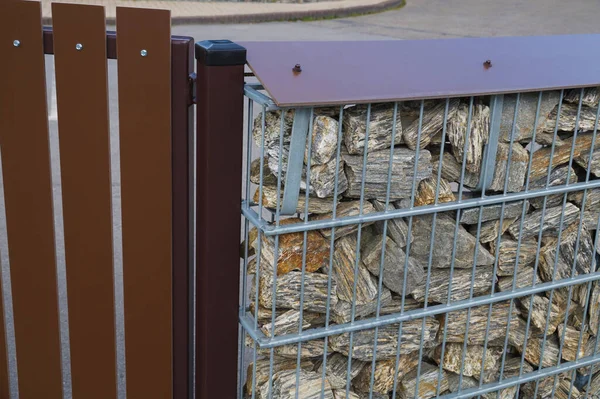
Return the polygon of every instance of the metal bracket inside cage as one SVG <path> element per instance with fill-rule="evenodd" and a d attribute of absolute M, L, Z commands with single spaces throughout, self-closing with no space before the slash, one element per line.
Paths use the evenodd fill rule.
<path fill-rule="evenodd" d="M 296 211 L 300 192 L 306 143 L 310 122 L 311 110 L 307 108 L 299 108 L 295 110 L 290 146 L 289 149 L 288 162 L 285 180 L 284 193 L 281 210 L 281 215 L 293 215 Z M 307 190 L 309 184 L 307 181 Z"/>
<path fill-rule="evenodd" d="M 492 181 L 496 165 L 496 159 L 502 116 L 504 95 L 495 95 L 491 97 L 490 105 L 491 111 L 488 144 L 486 144 L 483 153 L 482 166 L 480 172 L 480 176 L 476 191 L 485 191 L 490 185 Z"/>

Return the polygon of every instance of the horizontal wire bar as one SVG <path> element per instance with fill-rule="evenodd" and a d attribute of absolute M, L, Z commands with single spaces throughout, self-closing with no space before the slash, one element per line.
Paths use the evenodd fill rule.
<path fill-rule="evenodd" d="M 239 322 L 242 326 L 245 331 L 252 337 L 255 342 L 259 342 L 269 339 L 260 329 L 255 329 L 255 322 L 254 317 L 248 314 L 244 315 L 242 311 L 240 311 Z"/>
<path fill-rule="evenodd" d="M 443 212 L 476 207 L 485 206 L 556 194 L 561 194 L 600 187 L 600 180 L 584 182 L 546 188 L 537 190 L 496 195 L 483 198 L 476 198 L 465 200 L 418 207 L 399 209 L 353 216 L 285 225 L 277 227 L 265 222 L 258 223 L 258 215 L 248 219 L 251 223 L 262 230 L 265 235 L 269 236 L 314 230 L 345 226 L 354 224 L 374 222 L 404 217 L 419 216 L 439 212 Z M 250 203 L 245 200 L 242 205 L 244 215 L 247 215 Z"/>
<path fill-rule="evenodd" d="M 415 320 L 478 306 L 492 304 L 553 289 L 562 288 L 585 283 L 592 281 L 600 280 L 600 271 L 551 282 L 543 283 L 517 289 L 455 302 L 448 304 L 442 304 L 401 313 L 396 313 L 375 318 L 359 320 L 353 322 L 312 329 L 299 334 L 288 334 L 271 338 L 264 335 L 261 331 L 254 328 L 252 323 L 245 319 L 250 316 L 240 317 L 240 322 L 246 329 L 251 338 L 259 344 L 260 348 L 267 349 L 289 344 L 307 341 L 344 333 L 369 329 L 411 320 Z"/>
<path fill-rule="evenodd" d="M 439 399 L 465 399 L 511 387 L 512 386 L 537 380 L 569 371 L 582 367 L 595 364 L 600 362 L 600 352 L 599 354 L 591 356 L 575 361 L 564 363 L 556 366 L 545 368 L 522 375 L 521 377 L 517 376 L 503 380 L 499 382 L 495 382 L 483 385 L 479 388 L 473 388 L 461 391 L 456 393 L 440 396 Z"/>
<path fill-rule="evenodd" d="M 242 205 L 242 214 L 251 224 L 264 232 L 265 230 L 269 228 L 270 224 L 260 217 L 253 209 L 248 207 L 248 202 L 243 200 Z"/>
<path fill-rule="evenodd" d="M 260 85 L 245 84 L 244 88 L 244 92 L 245 96 L 251 99 L 261 105 L 266 107 L 266 111 L 274 111 L 282 109 L 276 105 L 271 98 L 264 94 L 259 91 L 264 88 Z"/>

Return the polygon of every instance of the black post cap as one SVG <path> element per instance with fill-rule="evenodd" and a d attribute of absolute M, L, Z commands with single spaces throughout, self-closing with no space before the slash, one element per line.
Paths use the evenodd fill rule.
<path fill-rule="evenodd" d="M 207 40 L 195 43 L 195 54 L 197 60 L 207 66 L 225 66 L 244 65 L 246 62 L 246 49 L 243 47 L 229 40 Z"/>

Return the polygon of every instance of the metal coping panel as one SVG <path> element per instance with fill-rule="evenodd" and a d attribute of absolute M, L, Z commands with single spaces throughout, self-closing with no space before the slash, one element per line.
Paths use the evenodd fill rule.
<path fill-rule="evenodd" d="M 593 86 L 600 85 L 600 55 L 590 50 L 600 46 L 600 34 L 578 35 L 419 40 L 318 42 L 240 42 L 247 50 L 247 63 L 277 105 L 281 107 L 345 104 L 506 93 Z M 295 64 L 300 64 L 301 72 L 293 72 Z M 491 65 L 484 65 L 489 60 Z"/>

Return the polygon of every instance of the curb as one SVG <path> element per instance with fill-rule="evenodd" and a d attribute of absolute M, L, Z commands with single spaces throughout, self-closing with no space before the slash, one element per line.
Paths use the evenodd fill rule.
<path fill-rule="evenodd" d="M 379 3 L 375 4 L 333 8 L 324 10 L 315 10 L 280 12 L 270 12 L 251 14 L 211 15 L 195 16 L 172 17 L 172 25 L 207 24 L 236 24 L 287 21 L 295 21 L 309 18 L 313 19 L 340 18 L 381 12 L 400 7 L 405 5 L 405 0 L 386 0 Z M 43 25 L 52 25 L 52 17 L 42 17 Z M 111 26 L 116 24 L 115 18 L 106 18 L 106 23 Z"/>

